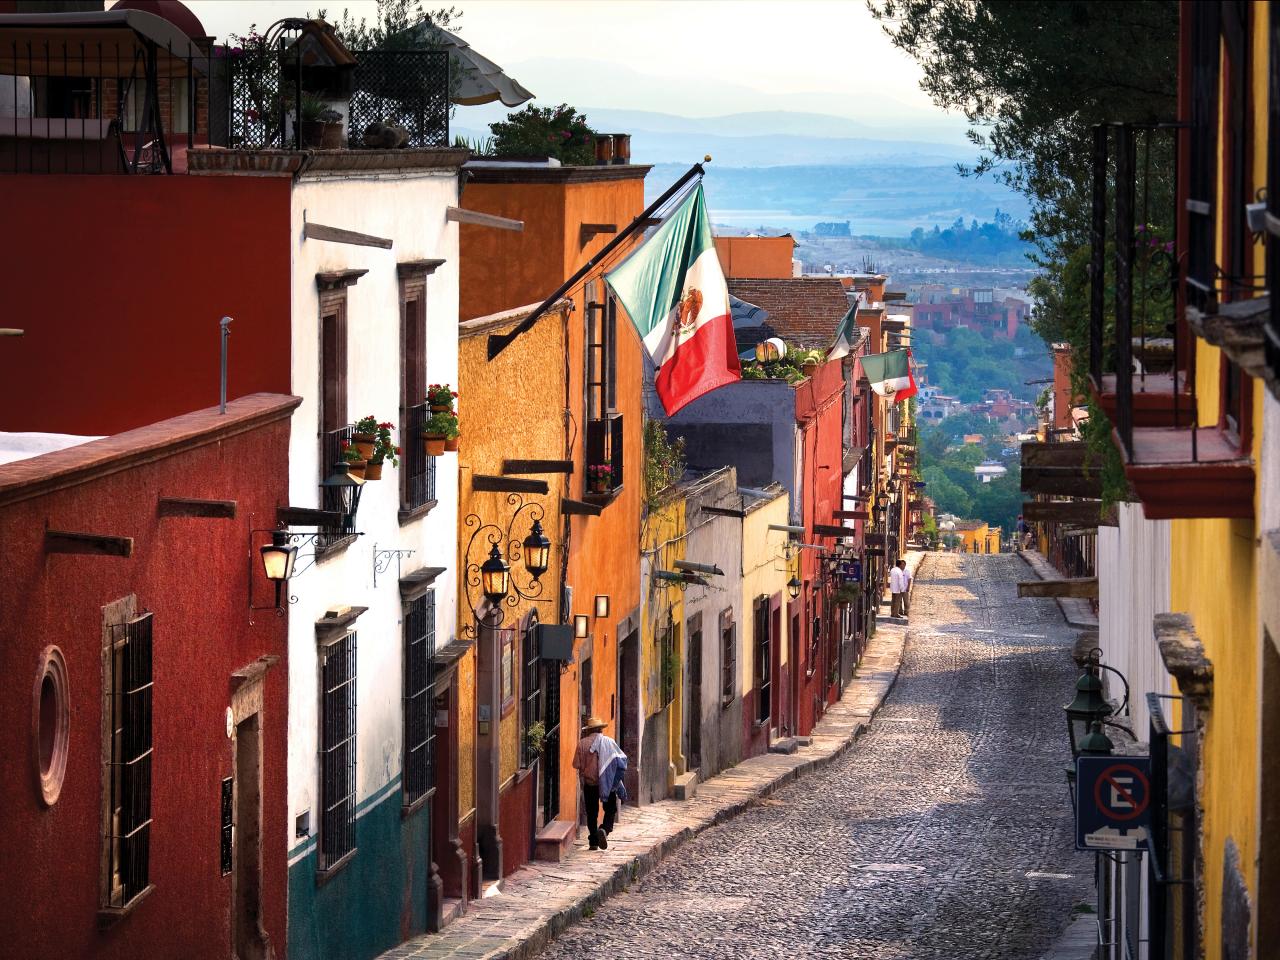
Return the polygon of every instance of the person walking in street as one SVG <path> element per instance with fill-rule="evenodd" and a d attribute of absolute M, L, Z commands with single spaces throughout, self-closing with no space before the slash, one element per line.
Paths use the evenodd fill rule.
<path fill-rule="evenodd" d="M 592 715 L 584 724 L 583 735 L 577 747 L 572 765 L 580 774 L 588 831 L 589 849 L 608 849 L 607 837 L 614 827 L 619 799 L 626 800 L 626 792 L 621 780 L 628 760 L 616 742 L 602 732 L 608 723 Z M 601 805 L 604 811 L 604 825 L 599 825 Z"/>
<path fill-rule="evenodd" d="M 905 617 L 904 608 L 906 584 L 906 579 L 904 571 L 905 561 L 898 560 L 898 564 L 891 568 L 889 580 L 891 599 L 891 616 L 895 618 Z"/>
<path fill-rule="evenodd" d="M 910 597 L 913 577 L 904 559 L 898 559 L 898 566 L 901 570 L 903 575 L 902 610 L 902 615 L 904 619 L 909 617 L 910 609 Z"/>

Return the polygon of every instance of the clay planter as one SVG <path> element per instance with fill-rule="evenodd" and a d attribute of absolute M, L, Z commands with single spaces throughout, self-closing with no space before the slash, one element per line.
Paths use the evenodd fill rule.
<path fill-rule="evenodd" d="M 444 449 L 448 452 L 455 452 L 459 449 L 460 437 L 446 438 Z"/>
<path fill-rule="evenodd" d="M 426 449 L 427 456 L 438 457 L 444 455 L 447 439 L 444 435 L 430 435 L 424 434 L 423 438 Z"/>
<path fill-rule="evenodd" d="M 590 483 L 590 493 L 603 494 L 608 492 L 607 480 L 599 480 L 593 479 Z"/>
<path fill-rule="evenodd" d="M 818 369 L 818 364 L 815 362 L 807 362 L 802 364 L 801 371 L 804 376 L 809 377 L 813 377 Z"/>
<path fill-rule="evenodd" d="M 352 438 L 353 445 L 357 450 L 362 458 L 367 461 L 373 459 L 376 440 L 376 436 L 371 434 L 355 433 Z"/>
<path fill-rule="evenodd" d="M 352 460 L 347 461 L 349 475 L 354 478 L 361 479 L 365 478 L 366 471 L 368 464 L 367 460 L 362 459 Z"/>
<path fill-rule="evenodd" d="M 433 413 L 442 413 L 451 412 L 451 404 L 438 404 L 432 403 L 429 410 Z"/>
<path fill-rule="evenodd" d="M 303 148 L 320 149 L 340 149 L 342 145 L 342 122 L 307 121 L 300 122 L 300 131 Z"/>
<path fill-rule="evenodd" d="M 365 469 L 364 477 L 366 481 L 381 480 L 384 461 L 378 460 L 376 461 L 369 461 Z"/>

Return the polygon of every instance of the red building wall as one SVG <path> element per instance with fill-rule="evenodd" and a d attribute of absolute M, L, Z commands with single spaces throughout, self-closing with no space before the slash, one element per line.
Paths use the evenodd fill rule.
<path fill-rule="evenodd" d="M 803 451 L 801 500 L 804 526 L 809 532 L 807 542 L 833 547 L 834 538 L 815 536 L 812 531 L 815 524 L 835 524 L 834 511 L 842 509 L 842 489 L 843 373 L 840 360 L 822 364 L 812 378 L 796 387 L 796 418 L 802 429 Z M 823 622 L 829 620 L 825 606 L 827 598 L 819 550 L 801 550 L 801 578 L 805 585 L 801 647 L 796 682 L 799 689 L 798 712 L 800 736 L 807 735 L 821 715 L 826 698 L 826 680 L 831 664 L 827 663 L 828 638 L 822 637 L 815 650 L 813 632 L 814 617 Z"/>
<path fill-rule="evenodd" d="M 4 342 L 5 377 L 0 378 L 0 429 L 108 435 L 218 403 L 219 390 L 219 318 L 232 316 L 228 397 L 290 389 L 290 179 L 261 177 L 10 175 L 0 178 L 0 207 L 9 226 L 0 242 L 0 286 L 5 292 L 6 325 L 24 328 L 26 335 Z"/>
<path fill-rule="evenodd" d="M 0 748 L 9 774 L 0 781 L 5 816 L 0 834 L 0 868 L 14 895 L 0 899 L 1 955 L 33 959 L 158 957 L 226 958 L 230 951 L 232 877 L 220 872 L 220 782 L 234 773 L 233 744 L 225 729 L 233 672 L 268 654 L 282 658 L 265 676 L 262 713 L 263 923 L 278 957 L 285 956 L 287 687 L 285 620 L 266 609 L 249 625 L 248 586 L 250 527 L 272 527 L 277 506 L 286 504 L 288 417 L 298 399 L 258 396 L 233 403 L 222 418 L 215 408 L 43 457 L 0 466 L 0 537 L 6 546 L 5 575 L 0 580 L 0 608 L 5 614 L 5 641 L 0 646 L 0 674 L 10 680 L 10 695 L 0 699 Z M 136 594 L 139 612 L 153 611 L 153 770 L 150 881 L 155 887 L 130 914 L 107 929 L 99 929 L 102 814 L 103 605 Z M 39 655 L 47 644 L 57 644 L 67 663 L 70 693 L 70 739 L 65 779 L 56 804 L 44 806 L 33 763 L 33 693 Z M 45 527 L 134 538 L 132 557 L 45 554 Z M 157 517 L 157 498 L 163 495 L 237 501 L 234 519 Z M 104 475 L 77 482 L 76 465 L 97 464 Z M 271 602 L 258 566 L 255 603 Z M 72 471 L 68 484 L 56 488 L 58 463 Z M 33 479 L 48 491 L 22 500 Z"/>

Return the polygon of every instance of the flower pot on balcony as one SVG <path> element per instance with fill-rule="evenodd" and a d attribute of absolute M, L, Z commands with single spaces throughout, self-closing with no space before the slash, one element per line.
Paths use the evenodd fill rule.
<path fill-rule="evenodd" d="M 377 437 L 373 434 L 361 433 L 354 433 L 352 439 L 352 443 L 359 453 L 362 458 L 368 461 L 373 459 Z"/>
<path fill-rule="evenodd" d="M 364 459 L 359 459 L 347 461 L 349 476 L 359 479 L 365 479 L 368 465 L 368 461 Z"/>
<path fill-rule="evenodd" d="M 444 447 L 446 452 L 455 452 L 459 449 L 460 437 L 451 437 L 446 439 Z"/>
<path fill-rule="evenodd" d="M 605 479 L 592 479 L 590 482 L 589 492 L 597 494 L 604 494 L 608 492 L 608 481 Z"/>
<path fill-rule="evenodd" d="M 365 469 L 364 477 L 366 481 L 381 480 L 384 461 L 380 459 L 378 460 L 370 460 Z"/>
<path fill-rule="evenodd" d="M 424 434 L 423 438 L 426 450 L 428 456 L 438 457 L 443 455 L 445 451 L 447 440 L 446 436 L 442 434 L 438 435 Z"/>
<path fill-rule="evenodd" d="M 432 413 L 444 413 L 451 412 L 451 404 L 437 404 L 433 403 L 428 407 Z"/>
<path fill-rule="evenodd" d="M 805 377 L 812 377 L 815 375 L 818 368 L 818 362 L 809 361 L 802 364 L 801 371 Z"/>
<path fill-rule="evenodd" d="M 342 145 L 342 122 L 313 121 L 303 120 L 300 124 L 300 131 L 303 148 L 320 149 L 340 149 Z"/>

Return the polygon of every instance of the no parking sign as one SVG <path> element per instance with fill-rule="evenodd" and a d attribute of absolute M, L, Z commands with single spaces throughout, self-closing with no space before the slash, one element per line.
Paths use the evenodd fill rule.
<path fill-rule="evenodd" d="M 1149 837 L 1151 794 L 1150 757 L 1083 756 L 1077 759 L 1076 774 L 1076 850 L 1133 850 L 1145 848 Z"/>

